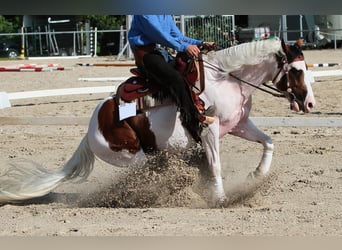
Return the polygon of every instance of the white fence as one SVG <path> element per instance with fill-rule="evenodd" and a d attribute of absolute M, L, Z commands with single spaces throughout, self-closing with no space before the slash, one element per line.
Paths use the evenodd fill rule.
<path fill-rule="evenodd" d="M 12 92 L 9 93 L 5 92 L 0 92 L 0 109 L 8 108 L 11 107 L 11 101 L 14 100 L 26 99 L 46 97 L 54 96 L 75 95 L 85 94 L 104 93 L 112 93 L 116 91 L 116 87 L 113 85 L 108 86 L 87 87 L 75 88 L 66 88 L 58 89 L 38 90 L 34 91 Z M 129 77 L 112 77 L 110 78 L 105 78 L 104 81 L 117 82 L 121 82 Z M 91 78 L 80 78 L 77 80 L 84 81 L 91 81 Z M 99 81 L 98 77 L 94 80 Z"/>
<path fill-rule="evenodd" d="M 74 88 L 60 89 L 40 90 L 34 91 L 14 92 L 10 93 L 4 92 L 0 92 L 0 109 L 11 107 L 11 100 L 27 99 L 34 98 L 46 97 L 55 96 L 69 95 L 82 94 L 105 93 L 110 93 L 115 91 L 115 86 L 99 86 L 97 87 L 90 87 Z"/>

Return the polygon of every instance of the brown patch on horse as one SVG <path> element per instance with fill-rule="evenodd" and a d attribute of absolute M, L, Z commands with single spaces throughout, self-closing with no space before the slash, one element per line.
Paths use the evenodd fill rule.
<path fill-rule="evenodd" d="M 282 76 L 282 77 L 277 84 L 277 88 L 282 91 L 287 91 L 289 87 L 292 91 L 296 93 L 296 97 L 299 92 L 305 93 L 308 91 L 307 90 L 304 79 L 304 73 L 302 70 L 298 70 L 294 68 L 292 68 L 287 72 L 288 73 Z"/>
<path fill-rule="evenodd" d="M 302 70 L 298 70 L 294 68 L 293 68 L 289 70 L 288 75 L 290 86 L 290 87 L 292 90 L 292 91 L 298 99 L 304 102 L 306 96 L 308 91 L 307 90 L 307 86 L 306 88 L 304 77 L 304 73 Z"/>
<path fill-rule="evenodd" d="M 110 148 L 114 151 L 121 151 L 123 148 L 134 154 L 135 153 L 140 150 L 141 147 L 139 138 L 135 132 L 128 123 L 128 122 L 124 120 L 119 122 L 118 108 L 116 106 L 114 99 L 108 99 L 102 106 L 99 111 L 98 116 L 99 129 L 108 143 Z"/>
<path fill-rule="evenodd" d="M 296 101 L 299 106 L 300 110 L 304 111 L 305 112 L 304 102 L 308 92 L 305 84 L 304 77 L 304 73 L 302 70 L 298 70 L 294 68 L 291 68 L 280 80 L 277 84 L 277 88 L 282 91 L 287 92 L 288 92 L 289 96 L 290 102 L 294 100 Z M 296 99 L 291 99 L 294 98 Z"/>
<path fill-rule="evenodd" d="M 305 111 L 304 102 L 308 91 L 305 82 L 304 77 L 304 73 L 302 70 L 298 70 L 292 67 L 280 80 L 277 84 L 277 88 L 282 91 L 287 91 L 293 94 L 296 99 L 296 101 L 299 105 L 301 110 Z M 304 56 L 302 52 L 303 39 L 299 38 L 296 43 L 291 46 L 285 44 L 284 40 L 281 41 L 282 47 L 286 55 L 287 63 L 290 64 L 296 61 L 304 61 Z"/>
<path fill-rule="evenodd" d="M 126 121 L 135 132 L 137 135 L 139 139 L 144 152 L 151 152 L 157 150 L 156 139 L 154 134 L 150 129 L 150 123 L 148 119 L 145 114 L 146 113 L 138 113 L 136 116 L 127 118 Z"/>
<path fill-rule="evenodd" d="M 149 152 L 153 151 L 157 149 L 155 136 L 150 129 L 150 124 L 148 119 L 144 113 L 139 113 L 135 116 L 126 119 L 119 122 L 118 108 L 116 104 L 115 99 L 110 99 L 105 102 L 99 111 L 98 117 L 99 125 L 99 129 L 103 135 L 105 139 L 109 144 L 110 148 L 114 151 L 119 151 L 123 149 L 127 149 L 130 153 L 135 153 L 142 148 L 145 152 Z"/>

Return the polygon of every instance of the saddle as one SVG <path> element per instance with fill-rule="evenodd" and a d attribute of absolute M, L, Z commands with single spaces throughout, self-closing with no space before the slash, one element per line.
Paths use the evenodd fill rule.
<path fill-rule="evenodd" d="M 152 96 L 161 90 L 160 86 L 151 79 L 146 76 L 139 68 L 133 68 L 129 71 L 135 76 L 130 77 L 124 82 L 120 84 L 117 90 L 116 94 L 117 98 L 125 102 L 131 102 L 136 101 L 140 110 L 146 108 L 156 105 L 150 101 L 146 102 L 146 99 L 153 99 Z M 186 53 L 181 52 L 177 54 L 175 59 L 177 71 L 181 74 L 184 80 L 187 84 L 189 86 L 189 90 L 191 94 L 194 105 L 198 108 L 199 112 L 204 110 L 204 104 L 202 100 L 200 100 L 199 95 L 203 92 L 204 88 L 204 78 L 203 63 L 201 59 L 198 61 L 188 57 Z"/>

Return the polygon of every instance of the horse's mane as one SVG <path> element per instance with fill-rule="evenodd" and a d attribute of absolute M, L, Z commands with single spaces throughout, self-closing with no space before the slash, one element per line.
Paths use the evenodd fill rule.
<path fill-rule="evenodd" d="M 260 63 L 267 56 L 272 53 L 282 53 L 281 42 L 278 38 L 256 41 L 245 43 L 225 49 L 213 52 L 208 52 L 208 58 L 209 60 L 213 59 L 219 65 L 220 69 L 228 73 L 240 68 L 243 65 L 254 65 Z"/>

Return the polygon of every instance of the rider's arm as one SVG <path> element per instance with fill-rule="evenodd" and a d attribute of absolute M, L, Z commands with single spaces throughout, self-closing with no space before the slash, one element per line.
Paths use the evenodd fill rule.
<path fill-rule="evenodd" d="M 143 31 L 144 29 L 144 34 L 151 42 L 160 44 L 164 46 L 172 48 L 178 51 L 186 51 L 189 44 L 201 45 L 202 41 L 186 37 L 182 35 L 178 28 L 175 24 L 171 16 L 169 16 L 162 22 L 157 18 L 161 18 L 153 15 L 138 16 L 140 25 Z"/>

